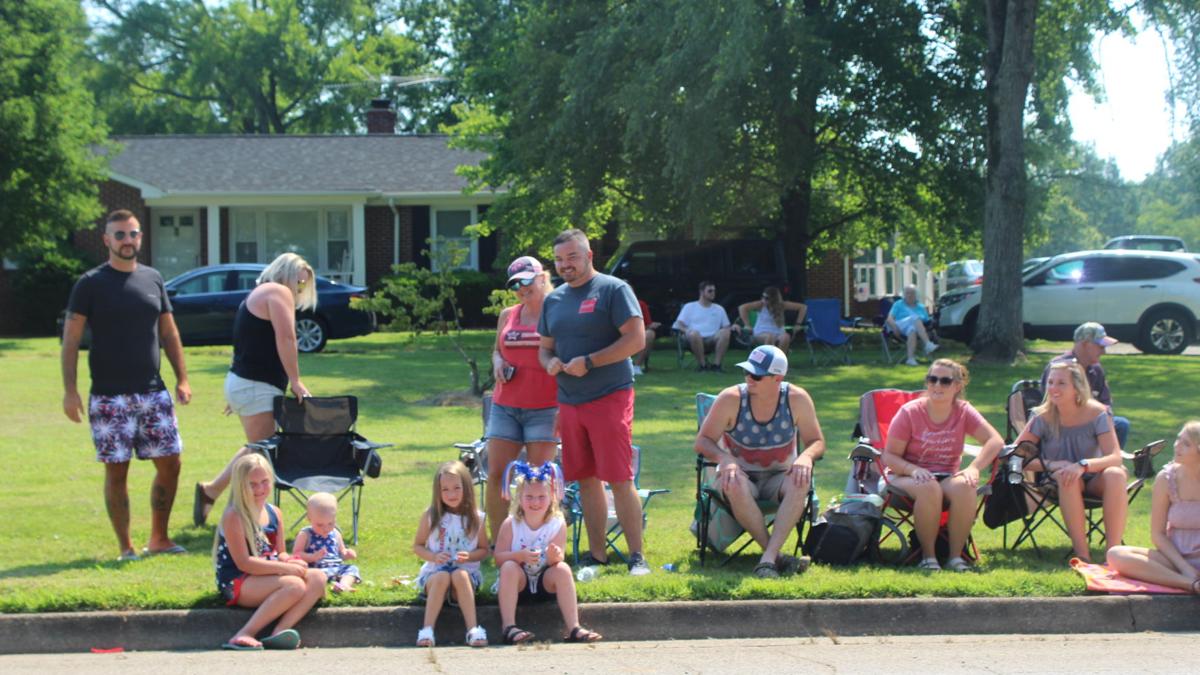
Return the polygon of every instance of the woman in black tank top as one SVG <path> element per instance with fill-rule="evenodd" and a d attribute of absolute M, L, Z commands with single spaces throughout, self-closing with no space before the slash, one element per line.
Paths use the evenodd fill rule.
<path fill-rule="evenodd" d="M 316 307 L 316 281 L 312 267 L 295 253 L 284 253 L 275 259 L 259 276 L 256 286 L 238 308 L 233 325 L 233 359 L 225 384 L 227 404 L 226 414 L 238 413 L 249 444 L 270 437 L 274 431 L 272 403 L 274 396 L 283 395 L 289 388 L 299 399 L 311 395 L 300 379 L 295 329 L 295 311 L 310 310 Z M 233 463 L 248 451 L 244 446 L 219 475 L 208 483 L 196 482 L 193 520 L 196 525 L 203 524 L 212 505 L 229 483 Z"/>

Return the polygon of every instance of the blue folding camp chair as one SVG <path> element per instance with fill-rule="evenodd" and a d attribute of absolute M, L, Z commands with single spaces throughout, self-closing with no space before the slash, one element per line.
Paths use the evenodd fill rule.
<path fill-rule="evenodd" d="M 695 520 L 692 526 L 696 539 L 700 566 L 704 565 L 707 552 L 725 556 L 718 565 L 723 566 L 740 554 L 755 540 L 737 524 L 730 505 L 723 494 L 714 485 L 716 464 L 697 454 L 696 467 L 696 497 Z M 797 555 L 802 544 L 805 524 L 815 518 L 813 482 L 810 486 L 804 510 L 796 525 L 797 538 L 793 555 Z M 696 393 L 697 431 L 700 427 L 716 399 L 712 394 Z M 758 507 L 763 512 L 769 530 L 773 524 L 778 504 L 775 500 L 758 500 Z M 723 531 L 730 528 L 736 533 L 732 536 Z"/>
<path fill-rule="evenodd" d="M 805 322 L 806 328 L 805 332 L 806 342 L 812 364 L 817 366 L 818 350 L 823 355 L 823 360 L 838 361 L 849 364 L 851 344 L 849 335 L 841 330 L 843 324 L 840 301 L 836 299 L 811 299 L 806 301 L 808 310 Z"/>
<path fill-rule="evenodd" d="M 573 560 L 578 563 L 580 556 L 580 544 L 584 530 L 583 511 L 579 486 L 578 482 L 571 482 L 566 485 L 563 508 L 567 522 L 571 529 L 571 540 Z M 623 562 L 628 562 L 627 555 L 617 546 L 617 542 L 624 532 L 617 517 L 612 490 L 608 484 L 604 483 L 607 508 L 606 537 L 605 548 Z M 632 445 L 633 455 L 634 483 L 638 496 L 641 501 L 643 530 L 647 522 L 647 508 L 652 498 L 656 495 L 671 492 L 664 488 L 646 489 L 640 487 L 640 476 L 642 451 L 638 445 Z"/>

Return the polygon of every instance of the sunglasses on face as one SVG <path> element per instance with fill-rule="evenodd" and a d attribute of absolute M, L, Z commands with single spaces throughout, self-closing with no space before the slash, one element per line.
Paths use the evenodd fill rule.
<path fill-rule="evenodd" d="M 926 376 L 925 380 L 930 385 L 940 384 L 943 386 L 951 386 L 956 381 L 954 377 L 945 377 L 947 376 L 939 377 L 931 374 Z"/>
<path fill-rule="evenodd" d="M 112 233 L 113 238 L 118 241 L 122 241 L 128 236 L 131 240 L 135 240 L 139 238 L 141 234 L 140 230 L 121 231 L 119 230 Z"/>
<path fill-rule="evenodd" d="M 508 287 L 509 290 L 516 291 L 523 287 L 529 286 L 534 282 L 534 278 L 533 277 L 526 279 L 518 279 L 509 282 Z"/>
<path fill-rule="evenodd" d="M 766 375 L 760 375 L 747 372 L 745 376 L 756 382 L 762 381 Z"/>

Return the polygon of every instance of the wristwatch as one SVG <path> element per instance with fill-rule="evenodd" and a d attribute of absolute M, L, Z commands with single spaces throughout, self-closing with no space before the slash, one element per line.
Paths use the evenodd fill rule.
<path fill-rule="evenodd" d="M 1078 460 L 1078 464 L 1083 467 L 1085 473 L 1087 473 L 1090 462 L 1089 458 L 1085 458 Z"/>
<path fill-rule="evenodd" d="M 594 366 L 590 355 L 585 355 L 584 363 L 586 368 L 589 372 Z"/>

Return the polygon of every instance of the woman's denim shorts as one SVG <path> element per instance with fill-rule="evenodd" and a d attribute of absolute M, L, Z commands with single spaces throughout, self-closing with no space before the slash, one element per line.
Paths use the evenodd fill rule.
<path fill-rule="evenodd" d="M 555 422 L 558 409 L 554 407 L 533 409 L 517 408 L 493 403 L 488 420 L 486 432 L 487 437 L 522 443 L 537 442 L 558 442 L 559 438 L 555 434 Z"/>

